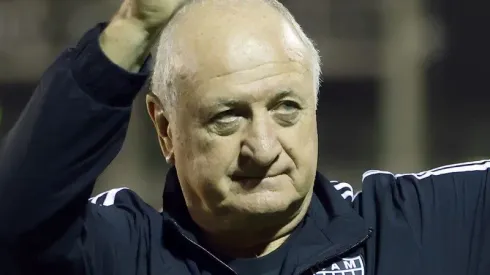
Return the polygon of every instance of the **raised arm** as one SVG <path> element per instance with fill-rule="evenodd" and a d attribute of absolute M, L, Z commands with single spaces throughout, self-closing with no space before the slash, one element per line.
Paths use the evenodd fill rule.
<path fill-rule="evenodd" d="M 65 51 L 44 74 L 37 88 L 21 116 L 2 144 L 0 151 L 0 247 L 3 251 L 11 249 L 35 253 L 43 251 L 60 239 L 65 239 L 66 249 L 79 238 L 87 205 L 95 180 L 118 153 L 125 137 L 133 99 L 147 79 L 148 74 L 143 66 L 159 30 L 182 1 L 161 0 L 159 12 L 148 13 L 152 0 L 126 0 L 108 26 L 100 25 L 87 33 L 75 48 Z"/>

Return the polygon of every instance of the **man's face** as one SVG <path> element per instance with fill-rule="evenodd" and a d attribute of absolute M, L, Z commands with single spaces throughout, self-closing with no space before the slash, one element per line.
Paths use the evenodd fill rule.
<path fill-rule="evenodd" d="M 312 188 L 317 162 L 316 93 L 310 64 L 294 59 L 286 48 L 288 40 L 294 40 L 289 24 L 282 19 L 280 26 L 260 30 L 244 27 L 239 31 L 215 30 L 215 39 L 199 39 L 186 48 L 188 63 L 197 64 L 192 75 L 177 81 L 179 96 L 174 118 L 170 123 L 173 156 L 178 175 L 190 213 L 201 226 L 209 224 L 209 217 L 221 217 L 224 221 L 220 227 L 227 227 L 246 222 L 248 217 L 272 213 L 293 216 L 299 212 Z M 225 228 L 214 228 L 210 225 L 207 230 L 221 230 Z"/>

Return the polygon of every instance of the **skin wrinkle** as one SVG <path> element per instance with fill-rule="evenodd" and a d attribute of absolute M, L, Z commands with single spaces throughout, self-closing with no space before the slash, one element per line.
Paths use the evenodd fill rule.
<path fill-rule="evenodd" d="M 210 81 L 224 77 L 230 76 L 234 74 L 241 73 L 243 74 L 244 73 L 258 69 L 264 66 L 267 66 L 273 64 L 288 64 L 295 63 L 301 66 L 302 67 L 304 67 L 302 63 L 297 61 L 284 61 L 280 62 L 270 62 L 266 64 L 261 64 L 249 69 L 240 70 L 222 74 L 220 75 L 218 75 L 210 79 Z M 308 70 L 306 67 L 305 70 Z M 259 79 L 257 80 L 262 80 L 260 79 Z"/>
<path fill-rule="evenodd" d="M 249 86 L 256 86 L 260 85 L 260 82 L 262 82 L 266 80 L 271 80 L 274 78 L 284 77 L 289 76 L 296 74 L 300 75 L 300 73 L 293 72 L 289 72 L 285 73 L 278 73 L 272 76 L 266 76 L 248 83 L 242 82 L 244 83 L 236 83 L 232 85 L 238 88 Z M 234 103 L 232 102 L 240 103 L 240 99 L 235 99 L 227 100 L 224 98 L 216 97 L 218 98 L 214 98 L 220 105 L 224 104 L 220 102 L 227 102 Z M 289 96 L 297 98 L 298 97 L 295 97 L 294 89 L 279 89 L 275 92 L 280 93 L 281 93 L 285 90 L 290 92 Z M 247 96 L 252 97 L 255 95 L 253 94 L 247 94 Z M 202 88 L 202 86 L 196 90 L 199 92 Z M 273 99 L 275 99 L 279 96 L 274 96 Z"/>

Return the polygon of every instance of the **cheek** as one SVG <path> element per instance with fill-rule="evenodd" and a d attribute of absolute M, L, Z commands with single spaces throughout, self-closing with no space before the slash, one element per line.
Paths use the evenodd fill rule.
<path fill-rule="evenodd" d="M 218 137 L 210 138 L 207 133 L 188 131 L 184 138 L 180 139 L 176 145 L 175 151 L 176 167 L 179 172 L 179 179 L 185 181 L 185 185 L 184 191 L 187 195 L 188 204 L 197 205 L 202 205 L 199 207 L 209 208 L 226 199 L 230 186 L 227 180 L 228 173 L 236 160 L 236 151 L 233 141 L 228 140 Z M 185 130 L 180 133 L 184 134 Z"/>
<path fill-rule="evenodd" d="M 195 182 L 199 180 L 201 184 L 208 185 L 202 188 L 208 188 L 212 185 L 219 184 L 220 180 L 227 176 L 227 174 L 235 162 L 239 151 L 239 144 L 231 138 L 227 138 L 212 136 L 206 131 L 202 129 L 194 129 L 187 131 L 181 131 L 185 136 L 179 140 L 176 150 L 176 160 L 178 155 L 182 156 L 178 164 L 187 167 L 187 171 Z"/>
<path fill-rule="evenodd" d="M 318 141 L 317 130 L 316 117 L 312 115 L 308 117 L 304 117 L 296 126 L 290 128 L 286 128 L 283 134 L 285 143 L 285 148 L 288 154 L 292 157 L 295 162 L 301 162 L 299 163 L 295 163 L 299 166 L 303 166 L 305 161 L 307 162 L 316 161 L 318 148 Z"/>
<path fill-rule="evenodd" d="M 285 136 L 284 140 L 286 140 L 284 146 L 286 152 L 295 164 L 296 170 L 293 176 L 298 189 L 308 189 L 314 180 L 317 167 L 318 149 L 318 140 L 315 116 L 312 117 L 291 129 L 288 129 L 288 132 Z"/>

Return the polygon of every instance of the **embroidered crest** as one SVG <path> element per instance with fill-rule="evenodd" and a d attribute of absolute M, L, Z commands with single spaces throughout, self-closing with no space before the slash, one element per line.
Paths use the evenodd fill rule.
<path fill-rule="evenodd" d="M 342 258 L 341 260 L 337 261 L 327 268 L 324 268 L 316 272 L 315 275 L 365 275 L 364 266 L 364 262 L 361 256 L 351 258 Z"/>

